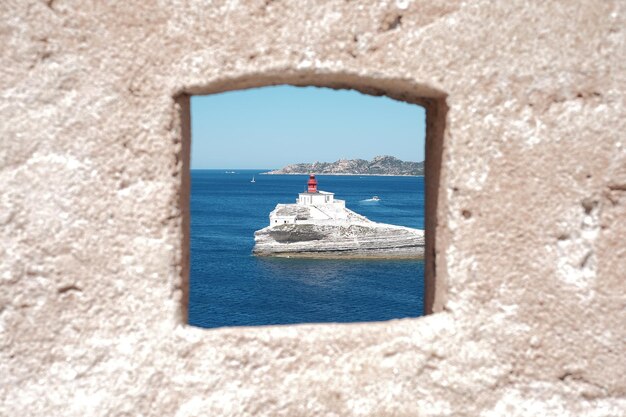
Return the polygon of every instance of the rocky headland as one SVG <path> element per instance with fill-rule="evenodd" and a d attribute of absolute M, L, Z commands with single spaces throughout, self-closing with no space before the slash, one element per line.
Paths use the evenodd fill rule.
<path fill-rule="evenodd" d="M 345 201 L 334 199 L 334 193 L 317 190 L 317 181 L 314 175 L 310 175 L 307 185 L 307 191 L 299 194 L 295 204 L 278 204 L 269 216 L 269 226 L 254 232 L 255 244 L 252 254 L 260 256 L 325 258 L 389 258 L 418 259 L 424 257 L 424 231 L 407 227 L 374 222 L 359 214 L 345 207 Z"/>
<path fill-rule="evenodd" d="M 280 169 L 271 171 L 264 173 L 270 175 L 299 175 L 313 173 L 327 175 L 371 175 L 418 176 L 424 174 L 424 162 L 417 162 L 403 161 L 392 156 L 378 156 L 369 161 L 362 159 L 353 159 L 351 160 L 343 159 L 333 162 L 321 162 L 292 164 Z"/>

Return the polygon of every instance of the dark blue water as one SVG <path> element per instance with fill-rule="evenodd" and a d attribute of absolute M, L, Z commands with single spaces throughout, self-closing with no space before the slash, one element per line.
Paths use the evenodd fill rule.
<path fill-rule="evenodd" d="M 202 327 L 280 324 L 311 322 L 341 322 L 376 321 L 419 316 L 423 313 L 424 266 L 421 260 L 327 260 L 258 258 L 251 255 L 254 231 L 269 225 L 269 214 L 277 203 L 293 203 L 306 184 L 307 176 L 279 176 L 259 175 L 260 170 L 237 170 L 233 175 L 221 170 L 191 170 L 191 254 L 189 324 Z M 373 220 L 424 229 L 424 177 L 321 176 L 317 176 L 320 190 L 335 192 L 335 198 L 346 200 L 347 207 Z M 381 197 L 380 202 L 366 201 L 374 195 Z M 257 183 L 249 182 L 254 174 Z"/>

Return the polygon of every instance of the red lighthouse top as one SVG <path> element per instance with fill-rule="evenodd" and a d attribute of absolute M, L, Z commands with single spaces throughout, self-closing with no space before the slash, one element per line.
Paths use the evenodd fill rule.
<path fill-rule="evenodd" d="M 317 193 L 317 181 L 314 174 L 311 174 L 308 181 L 307 186 L 308 184 L 308 193 Z"/>

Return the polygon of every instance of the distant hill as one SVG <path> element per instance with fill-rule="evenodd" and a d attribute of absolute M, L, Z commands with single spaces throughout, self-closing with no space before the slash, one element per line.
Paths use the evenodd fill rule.
<path fill-rule="evenodd" d="M 424 162 L 415 162 L 403 161 L 392 156 L 377 156 L 370 161 L 359 159 L 348 160 L 342 159 L 331 163 L 325 162 L 304 163 L 292 164 L 280 169 L 264 173 L 270 175 L 308 174 L 312 173 L 316 174 L 335 175 L 386 175 L 409 176 L 416 176 L 424 174 Z"/>

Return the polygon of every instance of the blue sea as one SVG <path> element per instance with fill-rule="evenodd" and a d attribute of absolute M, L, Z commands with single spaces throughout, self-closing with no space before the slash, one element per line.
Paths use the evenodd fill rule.
<path fill-rule="evenodd" d="M 423 315 L 424 263 L 418 260 L 333 260 L 258 258 L 251 254 L 254 244 L 254 232 L 269 224 L 269 214 L 277 203 L 294 203 L 298 193 L 304 190 L 308 177 L 299 175 L 259 175 L 268 170 L 220 170 L 191 170 L 191 250 L 189 324 L 200 327 L 243 326 L 304 323 L 377 321 Z M 335 192 L 335 198 L 346 200 L 346 206 L 371 220 L 424 229 L 424 177 L 338 176 L 317 175 L 320 190 Z M 380 201 L 371 201 L 373 195 L 380 196 Z"/>

